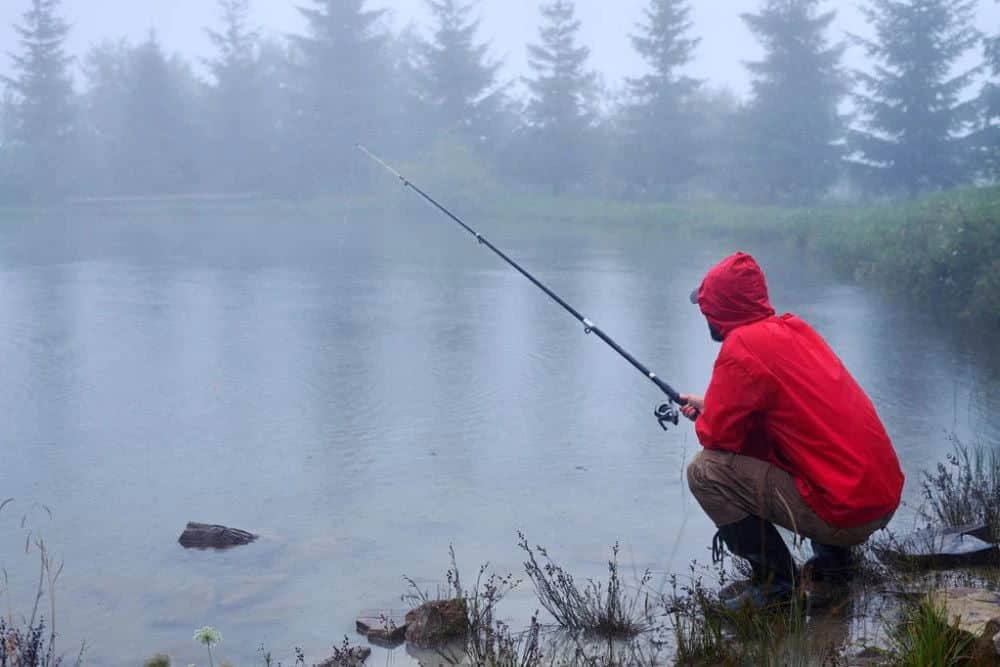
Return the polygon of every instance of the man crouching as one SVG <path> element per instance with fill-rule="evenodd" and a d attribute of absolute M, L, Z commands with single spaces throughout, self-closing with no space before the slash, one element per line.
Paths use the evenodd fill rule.
<path fill-rule="evenodd" d="M 811 540 L 814 556 L 807 564 L 813 580 L 842 585 L 850 579 L 852 567 L 851 547 L 862 543 L 890 521 L 900 502 L 904 477 L 891 442 L 870 400 L 820 335 L 794 314 L 777 316 L 770 303 L 764 274 L 752 256 L 738 252 L 712 268 L 691 298 L 708 320 L 711 337 L 722 344 L 705 397 L 687 395 L 683 413 L 695 422 L 698 439 L 704 448 L 687 468 L 691 493 L 718 528 L 717 537 L 733 554 L 749 561 L 753 572 L 748 590 L 726 602 L 730 608 L 759 607 L 788 602 L 797 589 L 797 567 L 775 524 Z"/>

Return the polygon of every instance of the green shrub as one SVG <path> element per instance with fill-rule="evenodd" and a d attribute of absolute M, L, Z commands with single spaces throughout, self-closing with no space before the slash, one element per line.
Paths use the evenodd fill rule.
<path fill-rule="evenodd" d="M 956 667 L 970 663 L 973 649 L 974 637 L 949 625 L 946 619 L 943 604 L 929 596 L 905 611 L 897 626 L 890 632 L 893 645 L 894 664 L 900 667 Z"/>
<path fill-rule="evenodd" d="M 158 653 L 153 656 L 144 662 L 144 667 L 170 667 L 171 663 L 169 656 L 159 653 Z"/>

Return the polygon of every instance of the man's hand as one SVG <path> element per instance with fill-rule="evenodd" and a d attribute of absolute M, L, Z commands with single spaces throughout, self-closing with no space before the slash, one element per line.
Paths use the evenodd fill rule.
<path fill-rule="evenodd" d="M 701 396 L 681 394 L 681 399 L 687 403 L 680 408 L 681 413 L 691 421 L 696 421 L 704 409 L 704 397 Z"/>

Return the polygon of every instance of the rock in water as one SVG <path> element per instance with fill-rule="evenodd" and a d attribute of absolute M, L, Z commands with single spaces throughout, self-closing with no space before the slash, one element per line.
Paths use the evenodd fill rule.
<path fill-rule="evenodd" d="M 895 542 L 885 551 L 885 555 L 892 564 L 906 567 L 929 568 L 952 568 L 995 564 L 1000 562 L 1000 554 L 993 531 L 985 526 L 971 526 L 966 528 L 944 529 L 928 529 L 916 531 Z"/>
<path fill-rule="evenodd" d="M 258 536 L 245 531 L 223 526 L 189 522 L 179 539 L 179 543 L 185 548 L 208 549 L 226 549 L 253 543 Z"/>
<path fill-rule="evenodd" d="M 390 648 L 395 648 L 404 643 L 406 638 L 407 624 L 401 612 L 391 611 L 369 611 L 362 614 L 356 621 L 356 629 L 359 634 L 363 635 L 374 645 Z"/>
<path fill-rule="evenodd" d="M 407 613 L 405 620 L 407 625 L 406 636 L 407 641 L 420 646 L 432 646 L 446 643 L 451 640 L 465 637 L 469 631 L 467 603 L 464 599 L 458 598 L 449 600 L 430 601 Z"/>

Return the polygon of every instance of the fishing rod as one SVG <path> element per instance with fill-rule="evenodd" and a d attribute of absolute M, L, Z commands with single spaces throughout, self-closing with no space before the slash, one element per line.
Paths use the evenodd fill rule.
<path fill-rule="evenodd" d="M 595 324 L 478 232 L 387 163 L 359 143 L 356 148 L 401 181 L 404 187 L 409 188 L 476 238 L 479 244 L 487 247 L 546 294 L 583 325 L 585 334 L 594 334 L 657 386 L 671 401 L 656 407 L 654 415 L 662 428 L 667 431 L 668 424 L 678 425 L 679 421 L 679 411 L 674 405 L 684 406 L 688 404 L 676 390 L 633 356 Z"/>

